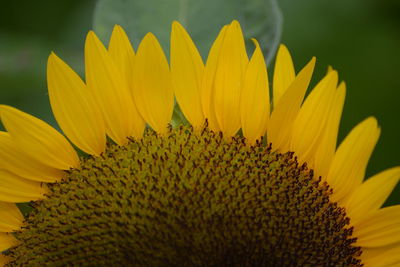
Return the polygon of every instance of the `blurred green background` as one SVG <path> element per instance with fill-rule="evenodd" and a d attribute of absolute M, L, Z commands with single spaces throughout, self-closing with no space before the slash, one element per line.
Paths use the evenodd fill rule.
<path fill-rule="evenodd" d="M 331 1 L 309 0 L 278 0 L 284 19 L 282 41 L 290 48 L 298 71 L 312 56 L 317 56 L 317 66 L 313 84 L 326 72 L 327 65 L 331 65 L 339 71 L 340 78 L 346 81 L 348 88 L 340 135 L 340 140 L 356 124 L 367 116 L 373 115 L 377 117 L 382 127 L 382 135 L 368 167 L 368 176 L 386 168 L 400 164 L 400 142 L 398 137 L 400 133 L 399 119 L 400 81 L 400 0 L 357 0 L 349 1 L 343 0 Z M 95 4 L 95 0 L 63 0 L 53 1 L 49 0 L 25 1 L 3 1 L 0 13 L 0 103 L 12 105 L 37 116 L 55 125 L 49 106 L 46 85 L 46 62 L 50 51 L 54 51 L 82 75 L 83 71 L 83 46 L 86 33 L 92 28 L 92 17 Z M 400 186 L 398 186 L 388 203 L 400 203 Z"/>

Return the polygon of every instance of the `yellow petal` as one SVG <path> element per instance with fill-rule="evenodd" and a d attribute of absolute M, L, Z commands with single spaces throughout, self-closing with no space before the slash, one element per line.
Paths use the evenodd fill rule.
<path fill-rule="evenodd" d="M 306 91 L 312 76 L 315 64 L 315 58 L 312 58 L 310 62 L 302 69 L 280 99 L 276 106 L 275 106 L 270 118 L 268 126 L 268 142 L 272 144 L 272 149 L 277 150 L 288 151 L 289 147 L 288 148 L 293 123 L 298 113 Z"/>
<path fill-rule="evenodd" d="M 94 101 L 86 86 L 77 74 L 72 69 L 53 53 L 49 56 L 47 70 L 47 75 L 49 95 L 51 106 L 55 117 L 58 123 L 65 134 L 76 146 L 86 153 L 94 155 L 98 155 L 105 150 L 106 139 L 104 121 L 96 106 Z"/>
<path fill-rule="evenodd" d="M 49 166 L 39 162 L 33 158 L 27 155 L 15 145 L 10 135 L 6 132 L 0 131 L 0 169 L 5 169 L 10 171 L 14 173 L 27 179 L 44 182 L 54 182 L 64 177 L 66 173 L 63 171 Z"/>
<path fill-rule="evenodd" d="M 20 229 L 23 224 L 24 219 L 18 207 L 13 203 L 0 202 L 0 232 L 12 232 L 17 230 Z"/>
<path fill-rule="evenodd" d="M 21 177 L 10 172 L 4 170 L 0 170 L 0 201 L 9 202 L 14 202 L 19 203 L 32 201 L 44 198 L 44 195 L 47 191 L 45 187 L 41 183 L 34 181 L 28 180 Z"/>
<path fill-rule="evenodd" d="M 360 220 L 354 224 L 354 230 L 353 235 L 357 237 L 357 241 L 356 245 L 364 247 L 377 247 L 389 245 L 400 241 L 400 205 L 396 205 L 378 210 Z"/>
<path fill-rule="evenodd" d="M 313 157 L 320 143 L 325 127 L 331 107 L 334 101 L 335 94 L 338 78 L 337 71 L 332 71 L 321 80 L 318 84 L 311 92 L 301 107 L 295 120 L 293 126 L 291 141 L 290 146 L 290 150 L 295 152 L 301 162 L 309 162 Z"/>
<path fill-rule="evenodd" d="M 167 127 L 171 119 L 174 105 L 174 101 L 171 77 L 171 75 L 168 64 L 163 51 L 157 39 L 152 33 L 148 33 L 141 42 L 137 51 L 134 68 L 134 79 L 133 83 L 135 103 L 140 113 L 147 123 L 158 133 L 163 134 L 167 132 Z"/>
<path fill-rule="evenodd" d="M 372 117 L 371 116 L 356 126 L 344 140 L 336 151 L 327 176 L 327 182 L 333 189 L 332 201 L 338 201 L 351 194 L 362 182 L 369 159 L 380 135 L 380 130 L 378 127 L 376 119 Z"/>
<path fill-rule="evenodd" d="M 176 98 L 184 115 L 194 128 L 200 128 L 204 123 L 205 118 L 202 110 L 201 101 L 201 84 L 203 76 L 204 65 L 200 55 L 197 49 L 189 35 L 181 25 L 175 20 L 172 25 L 171 38 L 171 49 L 170 53 L 171 61 L 171 69 L 172 81 Z"/>
<path fill-rule="evenodd" d="M 128 37 L 123 29 L 120 25 L 115 25 L 109 42 L 108 51 L 115 64 L 120 70 L 120 71 L 127 81 L 130 82 L 130 77 L 132 76 L 134 60 L 135 54 L 131 44 Z"/>
<path fill-rule="evenodd" d="M 268 76 L 263 54 L 257 41 L 253 39 L 256 46 L 255 50 L 247 68 L 244 80 L 244 87 L 241 98 L 241 122 L 243 134 L 246 138 L 249 144 L 253 144 L 264 135 L 267 128 L 267 124 L 269 119 L 270 107 L 269 91 Z"/>
<path fill-rule="evenodd" d="M 68 141 L 57 131 L 49 125 L 43 121 L 28 114 L 9 106 L 1 105 L 0 108 L 0 117 L 5 127 L 10 134 L 16 145 L 28 155 L 40 162 L 51 167 L 68 170 L 66 169 L 75 168 L 79 166 L 79 159 L 75 151 Z"/>
<path fill-rule="evenodd" d="M 232 137 L 240 128 L 240 122 L 241 118 L 240 113 L 240 105 L 241 93 L 243 89 L 243 85 L 244 77 L 248 62 L 243 35 L 239 24 L 237 21 L 233 21 L 228 27 L 223 42 L 222 42 L 220 54 L 217 62 L 217 66 L 214 83 L 214 105 L 215 113 L 220 130 L 223 132 L 225 137 Z"/>
<path fill-rule="evenodd" d="M 135 55 L 134 51 L 128 37 L 122 27 L 118 25 L 116 25 L 111 36 L 108 51 L 116 66 L 119 70 L 126 85 L 132 98 L 132 108 L 131 119 L 133 123 L 133 135 L 136 139 L 140 139 L 142 137 L 145 126 L 145 122 L 134 103 L 133 96 L 134 92 L 132 82 L 133 70 Z"/>
<path fill-rule="evenodd" d="M 384 171 L 370 178 L 361 185 L 350 197 L 346 204 L 346 213 L 350 216 L 352 224 L 368 214 L 377 210 L 383 205 L 387 198 L 391 193 L 394 188 L 400 180 L 400 167 L 396 167 Z"/>
<path fill-rule="evenodd" d="M 289 87 L 292 82 L 294 81 L 295 77 L 295 72 L 294 67 L 290 53 L 285 45 L 281 44 L 278 50 L 276 58 L 274 71 L 273 82 L 273 101 L 275 108 L 280 99 L 285 92 Z"/>
<path fill-rule="evenodd" d="M 4 251 L 18 244 L 18 240 L 10 233 L 0 233 L 0 251 Z M 4 260 L 5 258 L 1 259 Z M 0 262 L 1 264 L 1 260 Z"/>
<path fill-rule="evenodd" d="M 337 143 L 337 138 L 345 97 L 346 91 L 346 87 L 343 81 L 336 90 L 332 108 L 328 118 L 324 132 L 320 143 L 317 149 L 314 159 L 314 170 L 317 177 L 321 176 L 325 179 L 335 152 Z"/>
<path fill-rule="evenodd" d="M 362 248 L 362 254 L 360 257 L 363 264 L 367 267 L 385 267 L 392 266 L 392 267 L 400 265 L 400 244 L 396 244 L 392 245 L 380 247 L 368 248 Z"/>
<path fill-rule="evenodd" d="M 92 30 L 87 37 L 85 45 L 85 69 L 87 86 L 91 91 L 102 114 L 106 127 L 106 131 L 110 138 L 120 145 L 127 144 L 127 137 L 133 136 L 137 138 L 141 136 L 144 129 L 136 129 L 133 115 L 134 111 L 134 105 L 126 81 L 114 62 L 110 55 Z"/>
<path fill-rule="evenodd" d="M 218 59 L 221 51 L 221 46 L 225 36 L 228 27 L 226 24 L 221 30 L 218 36 L 214 42 L 210 50 L 205 67 L 204 72 L 202 83 L 201 92 L 201 102 L 203 110 L 204 115 L 208 122 L 209 128 L 214 131 L 219 131 L 219 128 L 217 120 L 215 116 L 214 105 L 210 104 L 214 102 L 214 83 L 217 66 Z"/>

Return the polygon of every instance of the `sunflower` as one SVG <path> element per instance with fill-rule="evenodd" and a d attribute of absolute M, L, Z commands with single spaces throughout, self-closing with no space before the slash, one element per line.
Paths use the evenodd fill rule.
<path fill-rule="evenodd" d="M 283 45 L 279 47 L 273 75 L 273 98 L 270 97 L 268 75 L 262 51 L 257 41 L 253 39 L 255 48 L 250 60 L 247 54 L 241 29 L 237 20 L 222 28 L 211 48 L 205 65 L 187 31 L 176 21 L 172 26 L 169 64 L 155 36 L 149 33 L 144 37 L 135 53 L 123 29 L 115 25 L 107 50 L 93 32 L 88 33 L 85 45 L 85 82 L 65 63 L 53 53 L 49 56 L 47 74 L 50 103 L 56 120 L 66 137 L 43 121 L 10 106 L 0 105 L 0 118 L 7 132 L 0 132 L 0 236 L 1 266 L 63 266 L 67 265 L 104 266 L 396 266 L 400 263 L 400 205 L 380 208 L 400 178 L 400 167 L 388 169 L 364 181 L 366 166 L 381 132 L 375 118 L 369 117 L 356 126 L 338 147 L 336 142 L 346 89 L 345 82 L 338 83 L 338 72 L 331 68 L 305 99 L 315 64 L 314 57 L 296 74 L 288 49 Z M 174 127 L 170 125 L 176 100 L 188 123 Z M 25 219 L 16 204 L 29 201 L 33 209 Z"/>

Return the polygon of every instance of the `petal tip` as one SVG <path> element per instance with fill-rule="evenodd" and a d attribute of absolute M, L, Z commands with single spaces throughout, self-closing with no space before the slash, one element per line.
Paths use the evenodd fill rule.
<path fill-rule="evenodd" d="M 96 43 L 101 41 L 99 39 L 93 30 L 90 30 L 87 35 L 86 38 L 86 39 L 85 45 Z"/>
<path fill-rule="evenodd" d="M 115 24 L 113 28 L 113 31 L 118 31 L 123 30 L 122 26 L 118 24 Z"/>
<path fill-rule="evenodd" d="M 259 48 L 259 43 L 257 39 L 255 38 L 250 38 L 250 39 L 253 43 L 255 45 L 256 49 Z"/>
<path fill-rule="evenodd" d="M 289 51 L 286 45 L 282 43 L 279 45 L 278 52 L 279 53 L 280 53 L 284 52 L 289 53 Z"/>
<path fill-rule="evenodd" d="M 236 27 L 240 27 L 240 24 L 238 20 L 231 20 L 233 21 L 229 24 L 232 26 Z"/>
<path fill-rule="evenodd" d="M 183 27 L 181 23 L 179 21 L 175 20 L 172 22 L 172 28 L 175 29 L 173 28 L 177 29 L 181 27 Z"/>
<path fill-rule="evenodd" d="M 153 33 L 151 32 L 149 32 L 144 36 L 143 41 L 146 40 L 150 40 L 152 41 L 157 40 L 157 39 Z"/>
<path fill-rule="evenodd" d="M 365 123 L 368 124 L 369 127 L 372 127 L 378 129 L 380 128 L 378 122 L 377 118 L 374 116 L 370 116 L 365 119 Z"/>

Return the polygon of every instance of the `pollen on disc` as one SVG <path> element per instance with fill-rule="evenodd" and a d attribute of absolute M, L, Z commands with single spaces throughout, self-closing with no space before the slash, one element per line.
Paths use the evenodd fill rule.
<path fill-rule="evenodd" d="M 279 154 L 260 144 L 249 148 L 240 136 L 227 143 L 222 135 L 211 131 L 206 127 L 199 132 L 187 127 L 180 127 L 161 137 L 148 130 L 140 141 L 131 140 L 125 147 L 109 143 L 105 154 L 100 157 L 82 158 L 82 169 L 70 171 L 62 182 L 49 185 L 50 192 L 48 198 L 36 204 L 26 223 L 26 229 L 15 234 L 21 243 L 6 253 L 14 259 L 7 266 L 219 266 L 360 266 L 360 248 L 356 246 L 345 211 L 329 200 L 330 189 L 312 174 L 305 165 L 300 166 L 292 153 Z"/>

